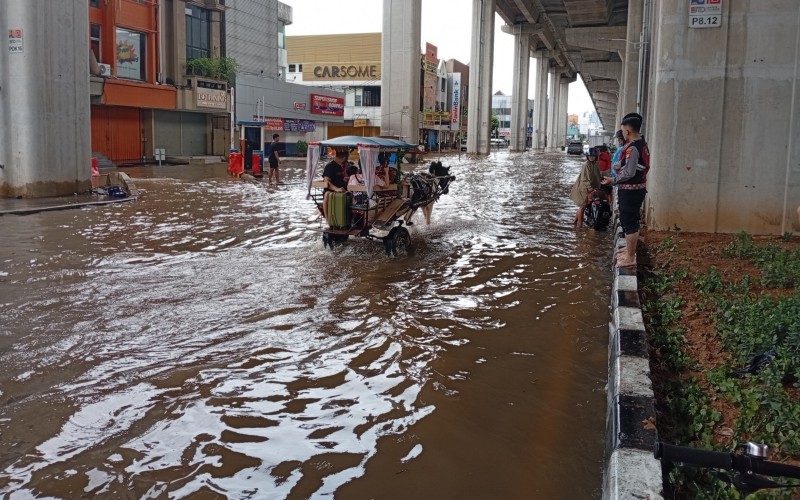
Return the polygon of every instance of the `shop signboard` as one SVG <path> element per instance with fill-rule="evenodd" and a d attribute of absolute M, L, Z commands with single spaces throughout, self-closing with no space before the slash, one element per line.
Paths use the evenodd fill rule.
<path fill-rule="evenodd" d="M 290 132 L 311 132 L 315 131 L 315 121 L 310 120 L 296 119 L 283 119 L 283 131 Z"/>
<path fill-rule="evenodd" d="M 458 129 L 460 125 L 460 117 L 461 81 L 461 72 L 452 74 L 453 89 L 452 98 L 450 116 L 451 129 Z"/>
<path fill-rule="evenodd" d="M 712 28 L 721 27 L 722 21 L 722 0 L 689 0 L 689 28 Z"/>
<path fill-rule="evenodd" d="M 313 114 L 318 114 L 334 116 L 344 116 L 344 98 L 315 94 L 310 94 L 311 104 L 310 112 Z"/>
<path fill-rule="evenodd" d="M 367 125 L 367 119 L 354 119 L 354 127 L 366 127 Z"/>
<path fill-rule="evenodd" d="M 196 86 L 196 106 L 199 107 L 219 109 L 227 109 L 227 92 L 223 90 L 207 88 Z"/>
<path fill-rule="evenodd" d="M 299 110 L 305 110 L 306 108 L 306 103 L 296 102 L 294 102 L 294 109 Z"/>
<path fill-rule="evenodd" d="M 270 131 L 284 131 L 284 119 L 278 118 L 261 118 L 264 123 L 263 128 Z"/>
<path fill-rule="evenodd" d="M 303 71 L 303 81 L 322 80 L 381 80 L 381 65 L 377 62 L 356 62 L 347 64 L 335 63 L 325 63 L 321 62 L 313 66 L 308 65 L 308 69 Z"/>

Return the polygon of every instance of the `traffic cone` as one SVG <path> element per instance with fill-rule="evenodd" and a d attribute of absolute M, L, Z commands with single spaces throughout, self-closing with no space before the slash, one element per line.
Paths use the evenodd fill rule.
<path fill-rule="evenodd" d="M 99 165 L 98 158 L 96 157 L 92 157 L 91 164 L 91 175 L 94 176 L 100 176 L 99 169 Z"/>

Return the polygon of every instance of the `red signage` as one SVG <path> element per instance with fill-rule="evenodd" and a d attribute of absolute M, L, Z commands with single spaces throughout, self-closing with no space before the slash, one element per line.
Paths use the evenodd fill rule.
<path fill-rule="evenodd" d="M 319 94 L 310 94 L 311 104 L 311 108 L 310 112 L 313 114 L 319 114 L 335 116 L 344 116 L 344 98 L 328 96 Z"/>
<path fill-rule="evenodd" d="M 305 110 L 306 108 L 306 103 L 294 102 L 294 109 L 299 110 Z"/>

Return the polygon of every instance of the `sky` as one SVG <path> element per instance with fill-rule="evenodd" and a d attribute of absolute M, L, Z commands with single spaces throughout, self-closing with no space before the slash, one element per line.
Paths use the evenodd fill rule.
<path fill-rule="evenodd" d="M 293 8 L 293 23 L 286 27 L 286 36 L 378 32 L 382 31 L 382 0 L 280 0 Z M 468 64 L 470 59 L 472 0 L 422 0 L 421 43 L 420 54 L 424 44 L 428 42 L 438 47 L 439 58 L 449 59 L 453 58 Z M 502 20 L 496 15 L 495 22 L 495 44 L 493 82 L 493 92 L 501 91 L 508 95 L 512 94 L 514 48 L 514 36 L 501 32 Z M 594 111 L 594 107 L 583 82 L 579 77 L 569 88 L 568 113 L 581 115 L 585 111 Z M 535 95 L 535 63 L 531 60 L 528 98 L 533 99 Z"/>

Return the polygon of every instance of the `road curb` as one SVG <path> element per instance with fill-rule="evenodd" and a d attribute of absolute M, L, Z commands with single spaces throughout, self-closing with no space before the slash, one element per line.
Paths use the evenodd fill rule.
<path fill-rule="evenodd" d="M 653 450 L 656 438 L 654 398 L 650 374 L 647 338 L 638 293 L 638 280 L 635 268 L 613 268 L 613 282 L 611 298 L 612 320 L 610 325 L 605 460 L 603 478 L 603 499 L 662 499 L 662 474 L 660 462 L 653 457 Z M 625 237 L 615 217 L 614 229 L 615 233 L 614 251 L 625 246 Z"/>

